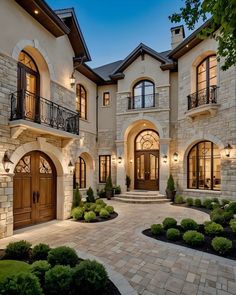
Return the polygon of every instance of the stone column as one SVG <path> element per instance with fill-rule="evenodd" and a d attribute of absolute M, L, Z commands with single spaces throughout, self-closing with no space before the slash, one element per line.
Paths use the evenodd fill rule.
<path fill-rule="evenodd" d="M 117 168 L 117 185 L 120 185 L 121 187 L 122 192 L 125 192 L 126 190 L 125 180 L 126 176 L 126 167 L 125 159 L 126 161 L 125 148 L 125 143 L 122 139 L 121 141 L 116 141 L 116 146 L 117 152 L 116 156 L 117 160 L 116 170 Z M 121 157 L 121 163 L 119 163 L 119 157 Z"/>
<path fill-rule="evenodd" d="M 166 186 L 167 186 L 167 182 L 170 172 L 170 160 L 169 149 L 170 139 L 168 138 L 163 138 L 161 139 L 160 140 L 160 155 L 159 174 L 159 190 L 161 194 L 165 194 Z M 167 162 L 165 163 L 164 164 L 163 157 L 165 155 L 167 155 Z"/>

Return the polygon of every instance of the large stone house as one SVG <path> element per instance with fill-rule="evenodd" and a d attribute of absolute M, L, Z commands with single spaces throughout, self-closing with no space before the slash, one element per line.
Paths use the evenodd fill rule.
<path fill-rule="evenodd" d="M 172 50 L 159 53 L 143 44 L 139 45 L 123 60 L 92 69 L 87 64 L 91 58 L 73 9 L 52 10 L 44 0 L 1 0 L 0 5 L 0 183 L 0 237 L 5 237 L 13 234 L 13 230 L 53 219 L 67 219 L 70 215 L 73 187 L 76 181 L 83 193 L 90 186 L 96 191 L 102 189 L 109 173 L 112 177 L 113 183 L 120 186 L 125 191 L 125 176 L 129 175 L 131 179 L 131 189 L 154 190 L 164 194 L 168 177 L 172 172 L 179 194 L 195 197 L 215 197 L 236 199 L 236 69 L 232 67 L 226 71 L 221 71 L 221 63 L 216 60 L 217 42 L 212 39 L 199 40 L 197 31 L 185 39 L 183 25 L 171 29 Z"/>

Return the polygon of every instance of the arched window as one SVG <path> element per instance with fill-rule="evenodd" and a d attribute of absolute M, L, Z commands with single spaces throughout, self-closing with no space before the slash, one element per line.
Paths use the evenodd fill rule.
<path fill-rule="evenodd" d="M 157 133 L 155 131 L 151 130 L 147 130 L 140 132 L 136 139 L 135 143 L 136 143 L 135 149 L 138 150 L 159 150 L 159 137 Z"/>
<path fill-rule="evenodd" d="M 77 183 L 79 188 L 84 189 L 82 188 L 86 188 L 86 164 L 85 160 L 81 157 L 79 157 L 79 158 L 75 165 L 74 182 L 74 188 L 76 187 L 76 183 Z"/>
<path fill-rule="evenodd" d="M 79 112 L 80 116 L 80 118 L 87 119 L 87 92 L 82 84 L 77 84 L 76 89 L 76 103 L 77 111 Z"/>
<path fill-rule="evenodd" d="M 213 143 L 209 141 L 198 142 L 195 146 L 193 146 L 188 155 L 188 188 L 194 189 L 211 190 L 221 190 L 221 165 L 220 152 L 217 146 Z"/>
<path fill-rule="evenodd" d="M 209 103 L 209 100 L 211 100 L 213 92 L 216 87 L 217 83 L 217 62 L 216 55 L 211 55 L 206 58 L 198 65 L 197 70 L 197 92 L 199 97 L 206 97 L 207 99 L 206 103 Z"/>
<path fill-rule="evenodd" d="M 150 81 L 146 80 L 141 80 L 143 81 L 140 81 L 136 84 L 135 85 L 133 89 L 133 95 L 132 108 L 139 109 L 139 108 L 143 108 L 154 107 L 155 105 L 155 90 L 154 83 Z"/>

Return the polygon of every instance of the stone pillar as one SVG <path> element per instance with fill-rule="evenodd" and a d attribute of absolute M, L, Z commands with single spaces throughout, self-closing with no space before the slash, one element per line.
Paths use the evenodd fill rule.
<path fill-rule="evenodd" d="M 117 171 L 117 185 L 120 185 L 122 193 L 123 192 L 127 191 L 126 190 L 125 180 L 126 176 L 125 157 L 126 159 L 125 150 L 125 142 L 123 141 L 116 141 L 117 155 L 116 153 L 117 163 L 116 167 Z M 121 163 L 119 163 L 119 157 L 121 157 Z"/>
<path fill-rule="evenodd" d="M 170 160 L 169 149 L 170 139 L 168 138 L 160 139 L 160 155 L 159 174 L 159 190 L 161 194 L 165 194 L 166 186 L 167 186 L 167 182 L 170 172 Z M 164 164 L 163 157 L 165 155 L 167 155 L 167 162 L 165 163 Z"/>

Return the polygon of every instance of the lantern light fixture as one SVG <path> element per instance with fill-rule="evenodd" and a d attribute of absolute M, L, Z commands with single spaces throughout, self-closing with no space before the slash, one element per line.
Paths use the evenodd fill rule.
<path fill-rule="evenodd" d="M 230 157 L 231 150 L 233 149 L 231 145 L 228 143 L 224 148 L 226 157 Z"/>
<path fill-rule="evenodd" d="M 118 158 L 118 162 L 120 165 L 122 161 L 122 157 L 120 155 Z"/>
<path fill-rule="evenodd" d="M 178 153 L 176 151 L 173 155 L 173 159 L 176 163 L 178 160 Z"/>
<path fill-rule="evenodd" d="M 164 155 L 163 156 L 163 162 L 166 163 L 167 163 L 167 158 L 168 158 L 166 154 Z"/>
<path fill-rule="evenodd" d="M 75 84 L 74 70 L 72 74 L 71 73 L 70 82 L 71 88 L 73 88 Z"/>
<path fill-rule="evenodd" d="M 11 161 L 7 152 L 5 152 L 3 159 L 3 163 L 4 169 L 6 173 L 9 173 L 10 169 L 10 165 L 14 163 Z"/>
<path fill-rule="evenodd" d="M 71 160 L 70 159 L 70 163 L 69 161 L 68 167 L 70 174 L 72 174 L 74 170 L 74 167 Z"/>

